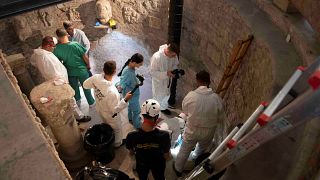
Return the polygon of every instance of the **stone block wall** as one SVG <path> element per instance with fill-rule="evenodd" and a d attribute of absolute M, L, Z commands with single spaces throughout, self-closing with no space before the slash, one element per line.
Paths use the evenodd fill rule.
<path fill-rule="evenodd" d="M 0 179 L 32 179 L 37 180 L 48 179 L 56 180 L 61 179 L 72 179 L 64 164 L 60 159 L 51 139 L 41 124 L 41 120 L 36 115 L 28 99 L 21 91 L 15 77 L 12 72 L 10 67 L 7 63 L 0 49 L 0 68 L 1 90 L 0 94 L 1 102 L 0 101 L 1 108 L 0 137 L 0 145 L 1 149 L 0 160 Z"/>
<path fill-rule="evenodd" d="M 75 27 L 81 29 L 85 32 L 92 44 L 91 48 L 94 48 L 94 44 L 102 37 L 107 34 L 107 30 L 94 28 L 96 21 L 95 0 L 79 0 L 51 6 L 36 10 L 19 15 L 0 20 L 0 33 L 6 36 L 0 36 L 0 49 L 3 49 L 3 52 L 8 55 L 19 53 L 23 53 L 28 61 L 34 49 L 41 45 L 41 41 L 44 36 L 55 36 L 55 29 L 63 27 L 61 23 L 65 20 L 70 20 L 75 23 Z M 156 51 L 160 45 L 166 43 L 168 32 L 168 16 L 169 0 L 110 0 L 114 19 L 118 22 L 118 28 L 117 30 L 142 42 L 151 53 Z M 36 84 L 42 81 L 35 68 L 27 66 Z"/>
<path fill-rule="evenodd" d="M 210 72 L 212 79 L 211 87 L 215 90 L 222 77 L 224 71 L 230 59 L 232 49 L 237 40 L 245 40 L 249 34 L 253 34 L 254 38 L 253 42 L 249 48 L 241 66 L 234 79 L 224 99 L 228 119 L 233 125 L 245 121 L 259 104 L 262 101 L 269 101 L 277 92 L 290 76 L 296 66 L 301 63 L 297 54 L 291 44 L 285 43 L 284 34 L 272 24 L 268 18 L 264 13 L 259 11 L 259 8 L 249 1 L 223 0 L 210 1 L 206 0 L 200 3 L 195 1 L 185 1 L 183 15 L 183 25 L 182 29 L 180 62 L 181 68 L 186 69 L 186 75 L 179 84 L 186 85 L 179 89 L 181 99 L 186 93 L 195 87 L 195 73 L 200 70 L 204 69 Z"/>
<path fill-rule="evenodd" d="M 74 22 L 76 27 L 83 30 L 91 41 L 97 40 L 106 34 L 106 30 L 93 28 L 96 22 L 95 0 L 79 0 L 51 6 L 29 12 L 19 15 L 0 20 L 0 32 L 7 35 L 0 37 L 0 48 L 8 55 L 21 52 L 22 51 L 27 54 L 32 53 L 29 51 L 41 45 L 41 38 L 47 35 L 55 35 L 55 29 L 63 27 L 61 23 L 65 20 L 70 20 Z M 113 17 L 118 23 L 118 30 L 128 35 L 135 37 L 150 46 L 152 51 L 156 50 L 158 46 L 166 42 L 168 31 L 168 14 L 169 0 L 110 0 L 112 7 Z"/>
<path fill-rule="evenodd" d="M 313 28 L 317 33 L 318 37 L 319 40 L 320 38 L 320 15 L 319 13 L 320 1 L 316 0 L 291 0 L 290 2 L 297 8 L 302 15 L 306 18 Z"/>
<path fill-rule="evenodd" d="M 193 81 L 185 82 L 189 88 L 182 89 L 184 95 L 193 88 L 195 83 L 195 73 L 200 70 L 204 69 L 210 72 L 212 79 L 211 87 L 215 90 L 222 77 L 225 68 L 228 62 L 234 46 L 237 40 L 245 39 L 252 32 L 249 28 L 233 8 L 222 0 L 214 1 L 204 1 L 200 4 L 193 1 L 186 1 L 184 5 L 183 24 L 181 47 L 181 67 L 187 70 L 186 78 L 191 76 Z M 227 101 L 225 103 L 228 117 L 231 122 L 241 121 L 245 117 L 247 117 L 252 109 L 264 98 L 268 98 L 269 94 L 262 90 L 263 82 L 272 83 L 271 59 L 268 53 L 268 48 L 253 42 L 241 66 L 240 70 L 234 79 L 233 84 L 230 88 L 229 92 L 226 96 Z M 262 77 L 262 79 L 258 79 L 263 72 L 258 69 L 269 68 Z M 258 92 L 253 97 L 248 95 L 254 93 L 252 91 Z M 211 7 L 210 10 L 204 7 Z M 233 98 L 229 98 L 231 93 Z M 249 103 L 247 98 L 250 98 Z"/>
<path fill-rule="evenodd" d="M 113 0 L 112 6 L 113 8 L 113 17 L 120 22 L 119 31 L 126 34 L 137 38 L 137 39 L 142 41 L 151 52 L 155 52 L 159 47 L 161 45 L 167 42 L 168 30 L 168 22 L 169 4 L 169 0 Z"/>
<path fill-rule="evenodd" d="M 307 21 L 306 18 L 296 11 L 296 13 L 285 13 L 268 0 L 250 0 L 253 2 L 262 10 L 267 14 L 274 25 L 281 29 L 281 30 L 288 39 L 289 43 L 292 43 L 302 59 L 304 65 L 310 65 L 320 54 L 320 46 L 319 37 L 317 40 L 317 34 Z"/>

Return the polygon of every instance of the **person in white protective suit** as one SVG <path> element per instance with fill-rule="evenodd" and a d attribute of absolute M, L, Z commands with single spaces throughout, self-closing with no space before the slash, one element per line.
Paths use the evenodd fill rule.
<path fill-rule="evenodd" d="M 161 108 L 161 112 L 170 116 L 171 112 L 168 108 L 168 102 L 170 95 L 170 81 L 173 76 L 174 78 L 174 74 L 171 72 L 175 69 L 177 69 L 178 61 L 177 55 L 179 51 L 178 52 L 178 47 L 174 44 L 170 43 L 172 44 L 167 44 L 160 46 L 158 52 L 154 53 L 150 60 L 151 65 L 150 65 L 152 81 L 152 89 L 153 99 L 157 100 L 160 104 Z"/>
<path fill-rule="evenodd" d="M 68 76 L 66 68 L 64 66 L 54 54 L 52 53 L 54 48 L 57 41 L 54 37 L 48 36 L 46 36 L 42 41 L 42 46 L 37 49 L 34 50 L 34 52 L 31 57 L 31 64 L 37 68 L 42 76 L 45 80 L 46 81 L 52 80 L 63 81 L 64 83 L 68 83 Z M 75 100 L 74 97 L 71 106 L 73 109 L 74 115 L 77 121 L 80 122 L 86 122 L 91 120 L 91 116 L 85 116 L 81 111 L 77 105 Z"/>
<path fill-rule="evenodd" d="M 119 147 L 123 145 L 122 140 L 123 135 L 122 130 L 122 126 L 123 118 L 127 118 L 122 115 L 121 111 L 123 110 L 128 106 L 128 102 L 132 97 L 131 91 L 128 92 L 122 100 L 121 97 L 115 85 L 113 84 L 112 79 L 116 72 L 116 65 L 115 61 L 106 61 L 103 69 L 104 73 L 94 75 L 85 81 L 84 80 L 83 87 L 89 89 L 93 88 L 96 101 L 96 107 L 97 111 L 100 115 L 104 123 L 109 124 L 113 129 L 115 134 L 115 138 L 114 147 Z"/>
<path fill-rule="evenodd" d="M 171 142 L 171 148 L 174 148 L 180 135 L 182 134 L 185 125 L 185 121 L 183 118 L 179 117 L 175 117 L 171 118 L 162 120 L 157 124 L 157 128 L 158 128 L 161 130 L 166 131 L 170 134 Z"/>
<path fill-rule="evenodd" d="M 184 170 L 184 166 L 193 148 L 196 146 L 193 156 L 194 158 L 206 151 L 213 141 L 216 129 L 220 124 L 224 124 L 225 118 L 225 112 L 224 114 L 222 99 L 215 93 L 209 88 L 210 80 L 210 74 L 205 71 L 201 71 L 196 74 L 196 79 L 198 87 L 197 89 L 192 91 L 187 94 L 182 103 L 182 110 L 185 115 L 186 113 L 186 126 L 183 133 L 183 138 L 181 146 L 175 162 L 173 166 L 175 173 L 180 177 L 183 170 Z"/>

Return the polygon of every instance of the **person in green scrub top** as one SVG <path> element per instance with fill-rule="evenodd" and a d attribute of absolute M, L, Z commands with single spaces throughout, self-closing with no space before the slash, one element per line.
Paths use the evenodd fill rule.
<path fill-rule="evenodd" d="M 90 69 L 89 59 L 86 53 L 86 49 L 77 42 L 70 42 L 68 38 L 68 34 L 64 28 L 60 28 L 56 30 L 56 34 L 58 37 L 59 42 L 53 52 L 56 57 L 61 61 L 66 68 L 68 73 L 68 77 L 70 85 L 75 91 L 75 98 L 78 104 L 80 102 L 81 98 L 78 81 L 82 86 L 84 81 L 89 78 L 88 68 Z M 91 107 L 96 103 L 92 96 L 90 89 L 83 89 L 85 96 L 90 107 Z"/>

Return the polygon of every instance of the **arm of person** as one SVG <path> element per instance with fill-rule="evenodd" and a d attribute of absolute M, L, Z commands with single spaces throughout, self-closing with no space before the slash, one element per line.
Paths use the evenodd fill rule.
<path fill-rule="evenodd" d="M 164 153 L 163 157 L 164 155 L 165 160 L 170 160 L 171 158 L 170 147 L 171 149 L 171 141 L 170 136 L 168 132 L 166 132 L 164 136 L 163 147 Z"/>
<path fill-rule="evenodd" d="M 150 64 L 151 70 L 151 76 L 154 78 L 161 80 L 166 79 L 168 75 L 167 76 L 167 71 L 164 72 L 160 71 L 161 62 L 160 61 L 159 56 L 158 58 L 156 54 L 154 54 L 151 58 L 150 63 L 151 61 L 151 66 Z"/>
<path fill-rule="evenodd" d="M 188 115 L 189 110 L 190 112 L 190 108 L 192 104 L 193 98 L 192 99 L 192 94 L 193 92 L 192 91 L 188 93 L 185 97 L 182 102 L 182 111 L 187 117 Z"/>
<path fill-rule="evenodd" d="M 90 42 L 88 38 L 87 37 L 84 32 L 82 32 L 82 36 L 80 37 L 82 37 L 82 41 L 84 45 L 84 48 L 86 48 L 86 54 L 89 52 L 90 48 Z"/>
<path fill-rule="evenodd" d="M 169 160 L 172 159 L 171 153 L 167 152 L 169 153 L 164 153 L 164 157 L 167 162 Z"/>
<path fill-rule="evenodd" d="M 93 80 L 94 76 L 91 77 L 85 80 L 83 84 L 83 88 L 87 89 L 91 89 L 94 88 Z"/>
<path fill-rule="evenodd" d="M 128 103 L 127 103 L 129 99 L 131 99 L 132 96 L 133 95 L 128 92 L 125 97 L 126 98 L 124 98 L 119 101 L 118 100 L 116 95 L 115 94 L 111 94 L 108 96 L 108 100 L 106 101 L 107 105 L 107 107 L 111 109 L 112 111 L 112 115 L 116 113 L 118 113 L 124 109 L 128 106 Z"/>
<path fill-rule="evenodd" d="M 136 84 L 134 84 L 133 80 L 131 76 L 132 76 L 132 74 L 130 75 L 131 74 L 127 71 L 123 71 L 121 76 L 120 79 L 120 86 L 122 87 L 122 91 L 124 95 L 125 94 L 133 89 Z"/>
<path fill-rule="evenodd" d="M 90 69 L 90 65 L 89 58 L 87 54 L 83 54 L 82 59 L 83 57 L 84 62 L 85 62 L 88 69 Z"/>
<path fill-rule="evenodd" d="M 127 139 L 126 143 L 126 147 L 129 151 L 129 154 L 133 156 L 135 154 L 134 147 L 134 142 L 133 138 L 132 133 L 129 133 L 126 138 Z"/>
<path fill-rule="evenodd" d="M 78 51 L 78 55 L 81 56 L 86 65 L 88 69 L 90 69 L 90 65 L 89 58 L 86 53 L 86 51 L 87 51 L 85 47 L 84 47 L 78 43 L 76 43 L 76 46 Z"/>
<path fill-rule="evenodd" d="M 131 156 L 135 155 L 135 153 L 133 149 L 131 149 L 130 148 L 129 153 Z"/>

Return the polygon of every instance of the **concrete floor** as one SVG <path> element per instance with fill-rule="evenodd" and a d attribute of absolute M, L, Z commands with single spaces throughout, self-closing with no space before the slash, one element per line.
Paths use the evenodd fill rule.
<path fill-rule="evenodd" d="M 270 172 L 268 177 L 263 171 L 266 171 L 265 166 L 270 167 L 266 169 L 274 170 L 276 168 L 270 168 L 277 164 L 279 165 L 278 170 L 283 171 L 282 163 L 285 162 L 289 165 L 292 160 L 289 156 L 295 153 L 291 150 L 296 148 L 297 143 L 292 143 L 288 137 L 292 137 L 295 139 L 299 139 L 299 135 L 294 132 L 289 132 L 276 141 L 272 141 L 257 150 L 250 156 L 244 158 L 230 167 L 222 179 L 226 180 L 231 179 L 252 179 L 277 179 L 274 174 Z M 145 57 L 144 66 L 138 69 L 137 71 L 145 76 L 146 79 L 144 84 L 141 88 L 140 102 L 141 102 L 152 97 L 150 72 L 148 67 L 150 63 L 149 60 L 152 52 L 148 52 L 143 44 L 119 32 L 114 32 L 108 34 L 95 43 L 95 46 L 90 53 L 90 59 L 92 66 L 92 70 L 93 74 L 101 73 L 104 62 L 111 59 L 117 61 L 117 71 L 119 71 L 122 66 L 131 55 L 137 52 L 141 53 Z M 126 173 L 132 178 L 138 179 L 132 168 L 134 163 L 128 152 L 124 146 L 116 149 L 116 155 L 114 159 L 107 167 L 118 169 Z M 95 109 L 95 107 L 89 108 L 85 98 L 81 98 L 81 110 L 86 114 L 91 116 L 92 120 L 89 122 L 80 124 L 80 128 L 85 130 L 95 124 L 101 123 L 101 119 Z M 170 180 L 173 179 L 177 179 L 172 169 L 172 164 L 173 160 L 167 161 L 166 175 L 166 179 Z M 123 127 L 125 132 L 129 132 L 134 130 L 133 126 L 128 122 L 126 122 Z M 278 155 L 275 159 L 271 158 L 267 158 L 263 155 L 271 152 Z M 180 111 L 178 108 L 173 115 L 169 117 L 162 114 L 161 116 L 163 119 L 167 119 L 177 115 Z M 254 173 L 247 174 L 255 165 L 261 168 Z M 283 152 L 284 146 L 285 145 L 287 153 L 277 153 L 279 152 Z M 118 77 L 115 77 L 114 82 L 120 81 Z M 281 159 L 282 164 L 274 160 Z M 153 179 L 151 175 L 149 179 Z M 187 165 L 190 166 L 190 161 Z M 82 90 L 82 97 L 84 97 Z M 178 105 L 182 103 L 177 103 Z M 125 139 L 126 134 L 124 134 Z M 284 173 L 284 178 L 286 173 Z"/>
<path fill-rule="evenodd" d="M 140 89 L 141 94 L 140 97 L 140 104 L 147 99 L 152 98 L 151 83 L 151 79 L 149 71 L 150 58 L 153 52 L 148 52 L 142 43 L 140 43 L 136 40 L 119 32 L 115 31 L 103 37 L 98 41 L 94 43 L 92 51 L 90 51 L 90 60 L 93 74 L 102 73 L 103 66 L 104 62 L 108 60 L 112 60 L 116 61 L 117 65 L 117 72 L 119 72 L 123 65 L 126 61 L 132 55 L 137 52 L 141 53 L 144 57 L 144 65 L 137 70 L 137 72 L 144 75 L 145 79 L 144 85 Z M 116 149 L 116 155 L 113 161 L 106 166 L 113 168 L 118 169 L 128 174 L 132 178 L 138 179 L 135 172 L 132 169 L 134 162 L 130 156 L 129 156 L 128 152 L 124 146 Z M 83 133 L 90 127 L 95 124 L 102 123 L 101 119 L 99 115 L 96 111 L 95 107 L 89 108 L 89 107 L 81 89 L 81 96 L 83 97 L 81 100 L 81 110 L 86 114 L 91 116 L 92 120 L 86 123 L 82 123 L 79 125 L 81 129 L 84 129 Z M 166 178 L 169 179 L 176 179 L 176 178 L 172 170 L 172 164 L 173 160 L 167 161 Z M 134 130 L 133 126 L 128 122 L 126 122 L 123 127 L 125 132 L 124 137 L 125 139 L 126 134 Z M 177 108 L 171 117 L 162 114 L 160 118 L 167 119 L 176 115 L 181 112 Z M 119 78 L 115 76 L 114 78 L 114 82 L 118 82 Z M 151 175 L 149 179 L 153 179 Z"/>

